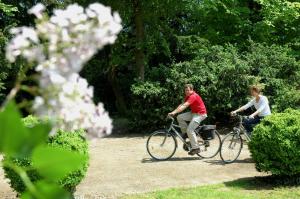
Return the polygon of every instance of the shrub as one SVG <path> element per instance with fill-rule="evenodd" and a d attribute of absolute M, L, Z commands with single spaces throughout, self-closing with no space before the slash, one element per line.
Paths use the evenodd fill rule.
<path fill-rule="evenodd" d="M 202 96 L 208 111 L 208 120 L 226 121 L 229 112 L 241 106 L 247 102 L 249 97 L 248 87 L 252 84 L 258 83 L 264 86 L 263 92 L 269 99 L 273 112 L 278 112 L 290 107 L 296 109 L 300 107 L 300 81 L 300 62 L 296 60 L 290 48 L 285 46 L 267 45 L 254 43 L 250 41 L 247 49 L 242 54 L 237 47 L 233 45 L 212 45 L 207 41 L 196 36 L 185 36 L 183 37 L 177 37 L 176 57 L 178 58 L 175 63 L 167 66 L 161 65 L 152 68 L 148 70 L 147 77 L 145 82 L 137 82 L 131 86 L 131 90 L 133 94 L 132 99 L 133 104 L 132 113 L 134 119 L 133 126 L 144 128 L 157 128 L 162 125 L 167 113 L 173 110 L 177 105 L 183 101 L 183 87 L 185 83 L 193 83 L 196 91 Z"/>
<path fill-rule="evenodd" d="M 80 130 L 73 132 L 66 132 L 60 130 L 54 136 L 50 136 L 48 141 L 48 145 L 69 150 L 88 155 L 88 144 L 84 137 L 84 131 Z M 86 173 L 88 166 L 88 159 L 82 168 L 76 171 L 71 173 L 63 180 L 59 184 L 67 190 L 74 193 L 76 187 L 84 177 Z M 5 177 L 10 179 L 10 184 L 13 189 L 19 194 L 25 191 L 25 187 L 22 181 L 18 175 L 14 171 L 10 169 L 5 167 Z M 13 160 L 18 166 L 23 167 L 27 169 L 27 173 L 30 178 L 33 182 L 40 180 L 41 176 L 37 172 L 32 164 L 30 159 L 26 159 L 14 158 Z M 26 126 L 31 127 L 37 124 L 41 121 L 35 117 L 31 116 L 26 117 L 22 120 Z M 9 156 L 4 158 L 10 158 Z"/>
<path fill-rule="evenodd" d="M 88 155 L 88 144 L 84 136 L 84 131 L 80 130 L 73 132 L 69 132 L 61 131 L 61 130 L 54 136 L 49 138 L 49 145 L 51 146 L 58 147 L 83 154 Z M 78 184 L 79 184 L 84 177 L 87 171 L 88 165 L 88 160 L 81 169 L 71 173 L 65 179 L 60 182 L 61 185 L 69 191 L 73 192 Z"/>
<path fill-rule="evenodd" d="M 38 120 L 38 118 L 31 115 L 28 116 L 22 119 L 23 124 L 27 127 L 31 127 L 36 125 L 40 123 L 41 122 L 39 118 Z"/>
<path fill-rule="evenodd" d="M 269 100 L 273 110 L 280 112 L 285 110 L 287 108 L 291 108 L 296 109 L 300 107 L 300 80 L 300 62 L 294 57 L 292 49 L 286 46 L 281 46 L 275 45 L 267 46 L 267 45 L 250 42 L 249 48 L 247 53 L 245 54 L 244 58 L 251 68 L 251 74 L 259 78 L 261 83 L 265 85 L 264 92 L 265 95 L 270 96 Z"/>
<path fill-rule="evenodd" d="M 250 75 L 250 67 L 241 57 L 236 47 L 232 45 L 222 46 L 212 46 L 205 42 L 201 42 L 202 46 L 197 44 L 197 52 L 192 53 L 189 51 L 196 50 L 192 47 L 187 47 L 186 51 L 181 45 L 180 51 L 187 60 L 167 66 L 163 66 L 152 68 L 147 76 L 149 80 L 145 82 L 138 82 L 132 86 L 134 108 L 133 113 L 135 124 L 145 127 L 152 127 L 156 128 L 161 125 L 168 112 L 172 111 L 176 106 L 183 101 L 184 96 L 183 87 L 185 83 L 192 83 L 197 91 L 202 97 L 208 110 L 209 119 L 211 120 L 216 118 L 221 119 L 225 117 L 230 110 L 247 102 L 248 86 L 256 82 L 256 78 Z M 187 53 L 193 54 L 190 56 L 186 56 Z M 192 41 L 187 43 L 192 45 Z M 184 36 L 184 40 L 188 39 Z"/>
<path fill-rule="evenodd" d="M 255 127 L 249 147 L 253 158 L 256 164 L 256 167 L 258 171 L 270 172 L 271 174 L 281 176 L 293 176 L 300 175 L 300 110 L 287 109 L 284 113 L 276 113 L 272 115 L 265 118 L 260 124 Z"/>

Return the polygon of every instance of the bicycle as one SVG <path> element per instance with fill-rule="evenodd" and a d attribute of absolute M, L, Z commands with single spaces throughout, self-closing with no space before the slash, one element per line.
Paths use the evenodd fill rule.
<path fill-rule="evenodd" d="M 224 137 L 221 144 L 220 155 L 221 158 L 223 162 L 228 163 L 232 163 L 237 160 L 240 154 L 243 147 L 243 140 L 247 141 L 248 143 L 251 139 L 248 135 L 246 130 L 243 125 L 243 120 L 249 117 L 238 115 L 240 114 L 235 114 L 231 116 L 237 116 L 239 121 L 237 127 L 234 127 L 232 132 L 231 132 Z M 243 135 L 245 139 L 242 138 Z"/>
<path fill-rule="evenodd" d="M 174 118 L 169 116 L 167 118 L 171 119 L 171 123 L 168 129 L 163 129 L 154 131 L 148 138 L 146 144 L 147 151 L 152 158 L 156 160 L 167 160 L 171 158 L 175 153 L 178 147 L 178 143 L 176 137 L 178 137 L 180 141 L 182 141 L 184 150 L 189 151 L 191 150 L 191 145 L 189 141 L 186 141 L 179 131 L 175 130 L 180 128 L 179 125 L 174 124 Z M 216 125 L 199 125 L 195 130 L 200 148 L 200 153 L 196 154 L 200 157 L 205 158 L 211 158 L 217 155 L 220 149 L 221 145 L 221 139 L 219 134 L 216 129 Z"/>

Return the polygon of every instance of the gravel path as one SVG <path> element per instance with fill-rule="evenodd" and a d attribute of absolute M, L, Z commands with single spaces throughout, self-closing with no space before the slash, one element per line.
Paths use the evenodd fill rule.
<path fill-rule="evenodd" d="M 90 143 L 90 157 L 91 155 L 90 165 L 87 176 L 78 187 L 76 194 L 76 198 L 85 199 L 116 198 L 124 194 L 138 193 L 181 186 L 193 186 L 197 185 L 217 183 L 247 177 L 263 175 L 255 170 L 254 165 L 249 158 L 249 153 L 246 144 L 239 159 L 236 163 L 225 165 L 221 163 L 219 155 L 212 159 L 201 159 L 196 157 L 189 157 L 186 152 L 179 148 L 173 158 L 169 161 L 160 162 L 152 161 L 146 151 L 145 147 L 146 137 L 123 137 L 121 138 L 106 138 Z M 14 193 L 13 193 L 3 178 L 3 173 L 0 169 L 0 199 L 15 199 Z"/>

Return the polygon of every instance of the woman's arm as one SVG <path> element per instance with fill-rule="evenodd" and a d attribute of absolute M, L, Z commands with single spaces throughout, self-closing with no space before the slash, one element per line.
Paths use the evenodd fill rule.
<path fill-rule="evenodd" d="M 249 116 L 250 118 L 254 118 L 256 116 L 268 105 L 268 101 L 267 100 L 263 98 L 262 101 L 261 105 L 260 105 L 256 111 Z"/>
<path fill-rule="evenodd" d="M 256 99 L 254 99 L 250 101 L 245 105 L 232 112 L 233 113 L 237 113 L 245 110 L 254 105 L 254 100 Z"/>

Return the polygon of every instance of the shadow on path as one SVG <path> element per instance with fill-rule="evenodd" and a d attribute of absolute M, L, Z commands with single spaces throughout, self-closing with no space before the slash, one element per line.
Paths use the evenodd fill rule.
<path fill-rule="evenodd" d="M 270 178 L 270 176 L 261 176 L 259 177 L 252 177 L 240 178 L 240 179 L 227 182 L 224 182 L 224 184 L 228 187 L 237 188 L 247 190 L 271 190 L 275 188 L 276 186 L 277 185 L 270 184 L 265 182 L 266 179 Z"/>
<path fill-rule="evenodd" d="M 208 160 L 210 159 L 204 161 L 204 162 L 214 165 L 219 165 L 234 164 L 232 163 L 225 163 L 221 160 Z M 247 158 L 243 159 L 242 160 L 240 159 L 237 160 L 233 163 L 253 163 L 255 162 L 251 159 L 253 158 Z"/>
<path fill-rule="evenodd" d="M 236 188 L 247 190 L 258 190 L 256 191 L 265 190 L 272 190 L 275 188 L 292 187 L 296 187 L 300 185 L 300 177 L 299 175 L 293 176 L 282 176 L 270 175 L 266 175 L 264 176 L 248 177 L 244 178 L 240 178 L 240 179 L 227 182 L 223 182 L 227 187 L 231 187 Z"/>
<path fill-rule="evenodd" d="M 179 157 L 181 158 L 177 157 L 173 157 L 175 158 L 172 158 L 168 160 L 163 160 L 161 161 L 150 158 L 143 158 L 141 161 L 141 163 L 153 163 L 166 162 L 171 161 L 169 162 L 176 161 L 189 161 L 202 160 L 202 158 L 200 157 Z"/>

